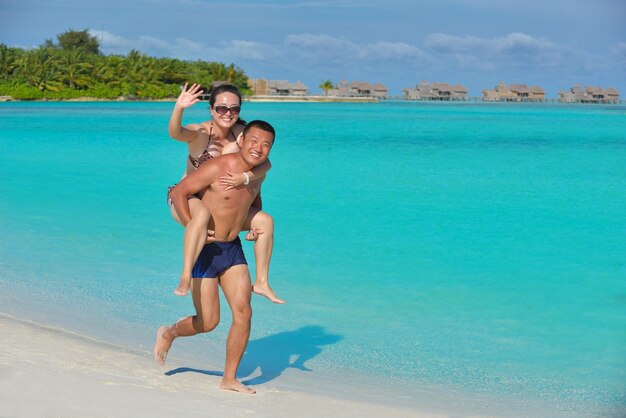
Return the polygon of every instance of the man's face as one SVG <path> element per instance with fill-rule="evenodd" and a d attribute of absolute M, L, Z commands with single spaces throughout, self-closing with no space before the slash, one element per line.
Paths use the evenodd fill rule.
<path fill-rule="evenodd" d="M 253 126 L 248 131 L 243 139 L 242 150 L 242 156 L 246 162 L 254 166 L 260 165 L 268 158 L 274 139 L 273 135 L 269 132 L 262 130 L 255 126 Z"/>

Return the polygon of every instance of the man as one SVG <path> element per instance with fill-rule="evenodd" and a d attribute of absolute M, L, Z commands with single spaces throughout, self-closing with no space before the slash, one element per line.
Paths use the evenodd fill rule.
<path fill-rule="evenodd" d="M 238 235 L 247 216 L 250 206 L 259 193 L 263 179 L 251 182 L 247 186 L 225 191 L 223 186 L 218 184 L 218 178 L 226 172 L 246 172 L 266 161 L 274 141 L 275 133 L 274 128 L 266 122 L 256 120 L 249 123 L 244 130 L 241 149 L 237 153 L 224 155 L 206 162 L 177 185 L 170 193 L 173 204 L 185 227 L 191 218 L 187 197 L 199 193 L 203 193 L 202 200 L 209 207 L 211 214 L 210 228 L 214 230 L 215 241 L 205 246 L 194 267 L 192 277 L 192 294 L 196 315 L 183 318 L 171 326 L 163 326 L 159 328 L 154 349 L 154 358 L 162 365 L 175 338 L 209 332 L 218 325 L 220 317 L 218 285 L 220 285 L 231 309 L 233 320 L 227 339 L 225 368 L 220 388 L 252 394 L 254 390 L 245 386 L 236 380 L 236 373 L 249 339 L 252 310 L 250 305 L 251 291 L 250 276 Z"/>

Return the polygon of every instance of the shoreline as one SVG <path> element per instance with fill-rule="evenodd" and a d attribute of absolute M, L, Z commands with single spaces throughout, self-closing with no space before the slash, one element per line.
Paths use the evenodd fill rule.
<path fill-rule="evenodd" d="M 377 103 L 381 101 L 377 98 L 371 97 L 346 97 L 324 96 L 243 96 L 243 102 L 283 102 L 287 103 L 302 102 L 326 102 L 369 103 Z M 88 97 L 81 97 L 66 99 L 54 99 L 50 98 L 26 100 L 22 99 L 16 99 L 9 96 L 0 96 L 0 103 L 5 102 L 118 102 L 175 102 L 177 98 L 149 99 L 138 99 L 122 97 L 111 99 Z M 203 102 L 208 102 L 208 100 L 200 100 Z"/>
<path fill-rule="evenodd" d="M 0 416 L 139 416 L 168 417 L 174 414 L 181 416 L 210 416 L 222 417 L 243 416 L 251 413 L 263 417 L 317 417 L 321 416 L 370 417 L 446 417 L 447 413 L 436 412 L 439 408 L 434 406 L 417 409 L 395 405 L 396 401 L 385 392 L 375 393 L 379 388 L 370 388 L 362 382 L 355 386 L 353 397 L 344 386 L 334 391 L 323 384 L 326 380 L 312 380 L 309 374 L 285 373 L 277 380 L 251 385 L 258 391 L 254 396 L 219 390 L 222 363 L 209 355 L 200 366 L 197 361 L 190 361 L 176 352 L 169 356 L 165 366 L 161 367 L 152 359 L 152 353 L 142 348 L 129 348 L 64 329 L 45 325 L 32 320 L 23 320 L 0 312 L 0 329 L 7 337 L 0 344 Z M 242 381 L 254 380 L 256 372 L 249 376 L 237 376 Z"/>
<path fill-rule="evenodd" d="M 356 399 L 336 398 L 313 392 L 306 393 L 266 384 L 258 385 L 256 395 L 246 395 L 219 389 L 220 373 L 194 369 L 174 360 L 170 361 L 162 368 L 155 363 L 150 353 L 126 349 L 78 334 L 19 319 L 0 313 L 0 329 L 6 337 L 0 343 L 0 416 L 150 416 L 154 417 L 185 416 L 204 416 L 229 417 L 253 414 L 263 417 L 309 417 L 342 415 L 348 417 L 435 417 L 444 415 L 427 412 L 419 412 L 385 403 L 367 403 Z"/>
<path fill-rule="evenodd" d="M 306 96 L 244 96 L 242 101 L 246 102 L 269 103 L 375 103 L 390 102 L 446 104 L 472 104 L 507 105 L 546 105 L 569 106 L 620 106 L 626 104 L 626 101 L 621 100 L 617 102 L 605 103 L 579 102 L 562 102 L 555 99 L 548 99 L 541 101 L 491 101 L 481 100 L 477 98 L 471 98 L 464 100 L 427 100 L 407 99 L 396 97 L 379 98 L 373 97 L 348 97 L 310 95 Z M 8 103 L 12 102 L 23 103 L 31 102 L 36 103 L 77 102 L 75 103 L 88 102 L 127 103 L 156 102 L 174 103 L 177 98 L 149 99 L 140 99 L 121 97 L 115 99 L 111 99 L 88 97 L 81 97 L 66 99 L 54 99 L 50 98 L 38 99 L 16 99 L 9 96 L 0 96 L 0 103 Z M 208 100 L 200 100 L 203 102 L 208 102 Z"/>
<path fill-rule="evenodd" d="M 300 96 L 277 96 L 248 96 L 244 97 L 244 101 L 251 102 L 286 102 L 290 103 L 303 102 L 337 102 L 360 103 L 376 103 L 380 102 L 380 99 L 373 97 L 349 97 L 327 96 L 312 95 Z"/>
<path fill-rule="evenodd" d="M 119 345 L 34 321 L 17 318 L 0 311 L 0 329 L 6 337 L 0 343 L 0 416 L 82 416 L 87 417 L 134 416 L 169 417 L 173 414 L 184 417 L 201 416 L 226 417 L 251 415 L 282 418 L 301 417 L 340 416 L 348 418 L 385 418 L 486 417 L 518 417 L 528 413 L 537 417 L 584 416 L 575 413 L 571 415 L 553 405 L 529 404 L 522 400 L 498 399 L 484 394 L 454 392 L 436 385 L 425 387 L 411 385 L 398 392 L 388 382 L 344 376 L 341 380 L 323 374 L 286 371 L 277 379 L 261 383 L 253 383 L 258 372 L 237 377 L 257 389 L 256 395 L 246 395 L 219 389 L 222 367 L 214 355 L 205 356 L 199 363 L 172 352 L 164 368 L 157 365 L 147 347 L 125 348 Z"/>

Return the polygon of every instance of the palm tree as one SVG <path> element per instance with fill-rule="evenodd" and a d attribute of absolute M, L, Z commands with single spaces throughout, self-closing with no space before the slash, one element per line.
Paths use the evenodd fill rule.
<path fill-rule="evenodd" d="M 17 66 L 17 60 L 18 54 L 16 49 L 7 47 L 4 43 L 0 43 L 0 79 L 8 78 L 12 74 L 14 70 Z"/>
<path fill-rule="evenodd" d="M 158 58 L 157 61 L 157 67 L 160 73 L 159 78 L 160 81 L 166 84 L 181 84 L 187 81 L 188 76 L 185 71 L 185 67 L 183 64 L 183 62 L 177 59 L 167 58 Z"/>
<path fill-rule="evenodd" d="M 40 48 L 26 52 L 18 61 L 18 67 L 15 71 L 29 84 L 37 88 L 41 91 L 51 91 L 56 92 L 62 90 L 62 84 L 58 81 L 59 72 L 57 64 L 57 57 L 46 48 Z"/>
<path fill-rule="evenodd" d="M 328 91 L 334 89 L 335 87 L 331 80 L 325 80 L 317 87 L 319 87 L 324 90 L 324 95 L 326 96 L 328 95 Z"/>
<path fill-rule="evenodd" d="M 157 84 L 158 76 L 158 72 L 156 63 L 156 59 L 147 56 L 136 50 L 131 50 L 128 54 L 125 60 L 120 63 L 119 68 L 124 74 L 117 74 L 121 77 L 127 94 L 131 96 L 141 96 L 144 89 L 151 84 Z"/>
<path fill-rule="evenodd" d="M 97 57 L 94 61 L 93 75 L 96 81 L 101 83 L 113 85 L 119 88 L 120 82 L 121 67 L 124 60 L 124 58 L 120 56 L 109 56 L 107 57 Z"/>
<path fill-rule="evenodd" d="M 92 67 L 91 63 L 88 62 L 82 49 L 74 48 L 73 49 L 60 51 L 59 58 L 59 70 L 61 81 L 71 89 L 74 89 L 87 86 L 92 80 L 91 73 Z"/>

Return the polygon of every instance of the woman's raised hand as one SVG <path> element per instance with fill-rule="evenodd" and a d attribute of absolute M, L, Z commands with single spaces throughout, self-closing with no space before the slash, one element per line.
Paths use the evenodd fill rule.
<path fill-rule="evenodd" d="M 204 91 L 202 90 L 200 85 L 196 83 L 192 84 L 188 91 L 187 88 L 189 83 L 185 83 L 181 93 L 177 99 L 176 105 L 184 109 L 185 109 L 193 105 L 199 101 L 199 96 L 203 94 Z"/>

